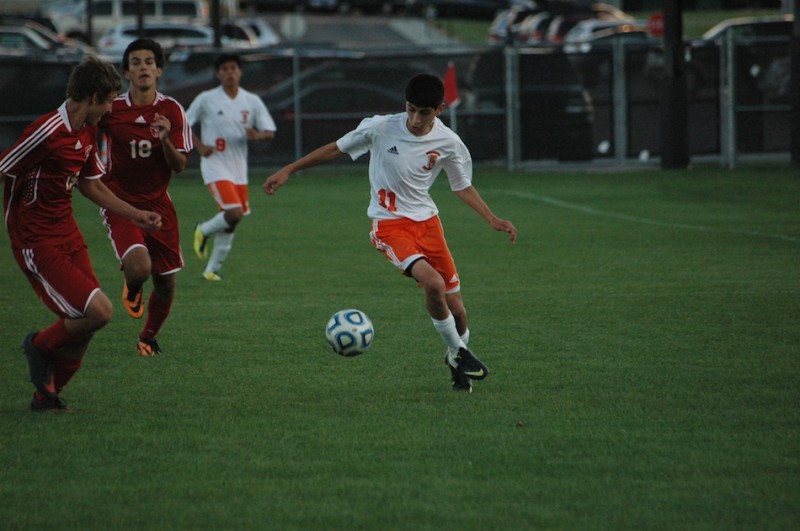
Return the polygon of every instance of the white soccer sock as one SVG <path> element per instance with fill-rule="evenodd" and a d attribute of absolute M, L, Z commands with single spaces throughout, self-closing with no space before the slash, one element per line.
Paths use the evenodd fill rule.
<path fill-rule="evenodd" d="M 433 324 L 437 331 L 441 336 L 448 348 L 448 356 L 454 357 L 460 347 L 465 349 L 466 345 L 459 335 L 456 326 L 454 317 L 450 314 L 446 319 L 442 320 L 431 318 Z"/>
<path fill-rule="evenodd" d="M 214 272 L 219 273 L 232 247 L 232 242 L 236 233 L 220 232 L 214 239 L 213 249 L 208 263 L 205 269 L 206 272 Z"/>
<path fill-rule="evenodd" d="M 464 334 L 460 336 L 461 340 L 464 342 L 465 346 L 468 345 L 470 336 L 470 331 L 467 327 L 467 329 Z"/>
<path fill-rule="evenodd" d="M 231 228 L 225 219 L 224 212 L 220 211 L 210 219 L 204 222 L 200 223 L 199 227 L 201 232 L 206 236 L 211 236 Z"/>

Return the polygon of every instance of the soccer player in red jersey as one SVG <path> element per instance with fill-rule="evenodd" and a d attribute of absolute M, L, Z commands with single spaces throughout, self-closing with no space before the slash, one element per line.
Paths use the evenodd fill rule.
<path fill-rule="evenodd" d="M 116 254 L 124 274 L 123 305 L 131 316 L 138 319 L 144 315 L 143 285 L 152 275 L 153 289 L 147 304 L 147 318 L 138 338 L 137 351 L 141 356 L 153 356 L 161 353 L 156 337 L 170 313 L 176 285 L 175 275 L 184 265 L 180 244 L 177 214 L 167 189 L 173 173 L 179 173 L 185 168 L 187 157 L 193 146 L 191 130 L 183 108 L 176 100 L 157 91 L 157 82 L 163 71 L 165 58 L 161 45 L 150 39 L 138 39 L 130 44 L 124 52 L 122 63 L 124 76 L 129 83 L 129 90 L 114 99 L 110 113 L 104 116 L 100 124 L 108 140 L 109 168 L 104 180 L 110 190 L 133 205 L 159 212 L 163 227 L 157 232 L 145 232 L 128 220 L 107 209 L 101 212 Z"/>
<path fill-rule="evenodd" d="M 31 381 L 37 389 L 30 406 L 33 411 L 64 410 L 67 404 L 58 396 L 80 367 L 94 333 L 108 323 L 112 315 L 112 304 L 100 287 L 91 265 L 86 245 L 73 215 L 72 192 L 74 187 L 96 204 L 146 231 L 154 231 L 160 227 L 161 219 L 157 213 L 135 208 L 113 194 L 100 179 L 105 169 L 97 153 L 97 123 L 110 110 L 112 101 L 121 88 L 120 78 L 113 66 L 93 57 L 89 57 L 72 70 L 66 90 L 67 99 L 59 108 L 36 119 L 27 127 L 13 146 L 0 155 L 0 181 L 4 181 L 5 221 L 15 259 L 42 302 L 58 316 L 58 320 L 47 328 L 28 334 L 22 345 L 28 361 Z"/>

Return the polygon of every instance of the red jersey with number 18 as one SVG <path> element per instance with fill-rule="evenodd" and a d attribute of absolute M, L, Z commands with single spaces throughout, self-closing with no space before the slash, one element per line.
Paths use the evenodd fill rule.
<path fill-rule="evenodd" d="M 104 170 L 96 149 L 97 127 L 87 124 L 77 130 L 72 129 L 65 103 L 57 110 L 41 116 L 30 124 L 11 148 L 0 155 L 0 171 L 6 174 L 4 199 L 5 221 L 13 249 L 33 248 L 38 246 L 60 244 L 75 238 L 82 238 L 72 212 L 72 191 L 79 179 L 90 178 L 100 178 Z"/>
<path fill-rule="evenodd" d="M 133 204 L 141 205 L 158 198 L 166 193 L 173 172 L 166 160 L 157 131 L 152 125 L 158 112 L 170 121 L 171 126 L 169 138 L 178 151 L 188 153 L 193 148 L 191 131 L 182 106 L 175 99 L 157 92 L 155 102 L 151 105 L 134 105 L 128 92 L 117 97 L 113 102 L 111 112 L 106 114 L 101 121 L 100 128 L 105 130 L 110 158 L 108 170 L 104 182 L 117 196 Z"/>

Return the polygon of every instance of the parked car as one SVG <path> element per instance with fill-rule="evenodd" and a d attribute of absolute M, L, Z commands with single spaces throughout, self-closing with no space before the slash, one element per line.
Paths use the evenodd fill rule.
<path fill-rule="evenodd" d="M 533 45 L 542 44 L 546 42 L 547 29 L 549 25 L 556 16 L 551 13 L 546 11 L 527 16 L 518 26 L 517 33 L 518 42 L 526 44 Z"/>
<path fill-rule="evenodd" d="M 599 38 L 607 38 L 613 35 L 623 35 L 632 34 L 636 37 L 638 32 L 642 32 L 647 35 L 647 27 L 645 21 L 612 20 L 594 19 L 581 20 L 570 30 L 564 35 L 563 40 L 564 44 L 576 44 L 590 42 Z"/>
<path fill-rule="evenodd" d="M 58 0 L 55 2 L 43 4 L 40 8 L 42 15 L 50 18 L 59 33 L 69 37 L 79 39 L 85 42 L 93 42 L 108 31 L 112 26 L 123 23 L 136 23 L 138 6 L 141 5 L 146 22 L 166 21 L 185 22 L 209 19 L 209 8 L 207 0 L 138 0 L 92 0 L 92 36 L 87 36 L 87 0 Z"/>
<path fill-rule="evenodd" d="M 17 55 L 29 55 L 33 54 L 80 58 L 90 51 L 88 47 L 63 39 L 57 34 L 35 22 L 27 21 L 20 24 L 0 26 L 0 54 Z"/>
<path fill-rule="evenodd" d="M 727 35 L 731 34 L 736 45 L 736 75 L 738 82 L 737 98 L 742 103 L 757 104 L 765 98 L 772 103 L 789 103 L 790 55 L 789 49 L 794 17 L 790 15 L 764 17 L 742 17 L 725 20 L 714 26 L 704 33 L 701 39 L 693 41 L 688 51 L 688 72 L 691 86 L 705 86 L 718 83 L 716 72 L 719 59 L 719 49 Z"/>
<path fill-rule="evenodd" d="M 239 40 L 249 40 L 253 41 L 255 46 L 266 47 L 278 45 L 281 40 L 278 34 L 267 21 L 262 18 L 254 17 L 240 17 L 232 19 L 225 19 L 221 21 L 221 26 L 222 34 L 229 38 Z"/>
<path fill-rule="evenodd" d="M 167 55 L 177 49 L 204 46 L 213 46 L 215 39 L 214 30 L 207 26 L 189 23 L 169 22 L 145 23 L 141 35 L 137 23 L 130 23 L 120 24 L 112 27 L 98 40 L 97 51 L 112 60 L 120 60 L 127 46 L 141 36 L 158 41 Z M 256 46 L 257 38 L 251 33 L 247 39 L 236 39 L 222 35 L 221 43 L 224 47 L 233 48 L 252 48 Z"/>
<path fill-rule="evenodd" d="M 511 2 L 508 7 L 497 12 L 490 25 L 488 32 L 488 42 L 491 44 L 499 44 L 503 45 L 517 41 L 517 34 L 521 23 L 530 16 L 542 13 L 547 13 L 536 3 L 529 0 L 519 1 Z"/>
<path fill-rule="evenodd" d="M 742 17 L 725 20 L 706 31 L 700 39 L 693 41 L 687 51 L 687 77 L 690 94 L 694 97 L 706 94 L 717 94 L 720 83 L 720 54 L 727 54 L 723 47 L 727 41 L 726 36 L 731 35 L 734 41 L 732 72 L 733 92 L 738 106 L 751 108 L 750 112 L 738 112 L 736 116 L 737 148 L 740 152 L 759 152 L 769 150 L 782 143 L 776 139 L 781 135 L 766 135 L 769 125 L 788 119 L 791 100 L 791 38 L 794 19 L 792 15 L 763 17 Z M 766 107 L 780 108 L 788 109 L 769 112 L 755 112 Z M 780 127 L 789 132 L 788 122 Z"/>
<path fill-rule="evenodd" d="M 780 16 L 748 17 L 743 17 L 728 19 L 720 22 L 705 32 L 702 36 L 702 40 L 709 41 L 720 39 L 729 32 L 732 32 L 735 40 L 739 40 L 745 38 L 758 38 L 784 36 L 790 36 L 792 31 L 793 15 L 784 15 Z"/>
<path fill-rule="evenodd" d="M 573 1 L 557 1 L 514 0 L 508 9 L 498 12 L 489 29 L 489 42 L 494 44 L 501 43 L 534 44 L 561 44 L 566 33 L 582 21 L 590 20 L 603 21 L 633 21 L 632 17 L 614 6 L 603 3 L 580 4 Z"/>

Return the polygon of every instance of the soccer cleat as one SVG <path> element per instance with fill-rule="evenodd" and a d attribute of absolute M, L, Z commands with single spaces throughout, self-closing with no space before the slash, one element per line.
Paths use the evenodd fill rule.
<path fill-rule="evenodd" d="M 45 353 L 36 348 L 33 344 L 36 332 L 31 332 L 25 338 L 22 345 L 23 350 L 28 362 L 30 379 L 38 391 L 43 395 L 54 398 L 57 396 L 54 383 L 53 374 L 53 363 L 51 358 Z"/>
<path fill-rule="evenodd" d="M 130 316 L 135 319 L 140 319 L 144 313 L 144 307 L 142 302 L 143 296 L 141 288 L 135 295 L 132 301 L 129 297 L 129 292 L 127 282 L 124 282 L 122 298 L 123 305 Z"/>
<path fill-rule="evenodd" d="M 40 400 L 35 393 L 30 404 L 30 410 L 36 412 L 50 411 L 55 412 L 64 411 L 68 411 L 69 409 L 66 402 L 62 399 L 56 396 L 55 397 L 43 396 Z"/>
<path fill-rule="evenodd" d="M 193 246 L 195 253 L 200 260 L 205 260 L 208 256 L 209 253 L 207 244 L 208 242 L 208 237 L 203 234 L 200 228 L 200 221 L 195 225 L 194 238 Z"/>
<path fill-rule="evenodd" d="M 202 275 L 206 280 L 211 281 L 219 281 L 223 280 L 223 277 L 219 274 L 215 272 L 211 271 L 205 271 Z"/>
<path fill-rule="evenodd" d="M 468 349 L 461 347 L 453 360 L 456 364 L 455 369 L 460 373 L 469 378 L 476 380 L 480 380 L 489 375 L 489 368 L 482 362 Z"/>
<path fill-rule="evenodd" d="M 448 360 L 448 356 L 446 353 L 444 360 L 445 365 L 450 369 L 453 390 L 460 391 L 471 392 L 472 388 L 471 379 L 462 373 L 461 373 L 455 368 L 451 366 Z"/>
<path fill-rule="evenodd" d="M 155 339 L 139 338 L 137 345 L 137 350 L 139 355 L 145 357 L 149 357 L 159 355 L 161 354 L 160 347 Z"/>

